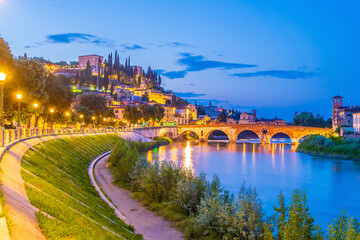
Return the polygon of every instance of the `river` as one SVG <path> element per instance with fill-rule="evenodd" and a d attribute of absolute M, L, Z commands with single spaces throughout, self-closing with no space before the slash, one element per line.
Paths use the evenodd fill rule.
<path fill-rule="evenodd" d="M 181 165 L 189 167 L 197 173 L 205 172 L 209 181 L 215 173 L 220 177 L 223 187 L 232 193 L 236 194 L 243 180 L 248 184 L 256 188 L 263 203 L 263 207 L 269 217 L 273 212 L 273 206 L 277 204 L 277 196 L 282 190 L 288 203 L 293 189 L 305 189 L 308 195 L 309 208 L 316 221 L 324 228 L 340 214 L 340 209 L 346 210 L 348 214 L 360 220 L 360 161 L 356 161 L 313 156 L 296 152 L 294 145 L 283 143 L 260 144 L 256 143 L 238 143 L 181 141 L 149 151 L 146 158 L 150 161 L 157 160 L 171 160 Z"/>

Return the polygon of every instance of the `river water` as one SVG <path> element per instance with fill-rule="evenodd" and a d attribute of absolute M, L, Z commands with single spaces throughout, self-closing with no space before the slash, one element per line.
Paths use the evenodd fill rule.
<path fill-rule="evenodd" d="M 308 202 L 311 213 L 315 218 L 316 223 L 320 223 L 323 229 L 340 214 L 340 209 L 346 210 L 348 214 L 360 220 L 360 161 L 345 160 L 317 157 L 295 152 L 296 146 L 284 143 L 263 144 L 255 143 L 198 142 L 185 141 L 181 142 L 175 142 L 167 146 L 163 146 L 147 153 L 147 158 L 150 162 L 155 159 L 162 160 L 171 160 L 177 163 L 190 168 L 197 173 L 205 172 L 209 181 L 215 173 L 220 177 L 223 187 L 235 195 L 244 179 L 248 185 L 255 186 L 263 203 L 264 209 L 269 217 L 273 212 L 273 206 L 276 205 L 278 193 L 282 190 L 288 203 L 293 189 L 305 189 L 308 195 Z"/>

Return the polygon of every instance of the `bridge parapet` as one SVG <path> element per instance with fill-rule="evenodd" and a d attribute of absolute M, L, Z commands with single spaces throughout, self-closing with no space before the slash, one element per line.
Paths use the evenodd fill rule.
<path fill-rule="evenodd" d="M 177 126 L 178 136 L 181 137 L 185 133 L 189 131 L 194 133 L 198 136 L 200 141 L 207 141 L 211 133 L 217 130 L 224 132 L 228 137 L 230 142 L 235 142 L 240 134 L 245 131 L 251 131 L 255 133 L 259 138 L 261 143 L 269 143 L 272 137 L 277 134 L 280 133 L 286 134 L 291 139 L 292 143 L 297 143 L 302 138 L 308 135 L 312 135 L 317 134 L 321 135 L 326 136 L 332 133 L 332 129 L 320 128 L 309 127 L 295 126 L 284 125 L 262 124 L 234 124 L 230 125 L 222 124 L 218 124 L 216 125 L 181 125 Z"/>

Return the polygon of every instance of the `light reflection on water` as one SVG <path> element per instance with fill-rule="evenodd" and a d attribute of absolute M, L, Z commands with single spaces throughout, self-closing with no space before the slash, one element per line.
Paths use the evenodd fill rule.
<path fill-rule="evenodd" d="M 171 160 L 178 164 L 191 168 L 196 173 L 205 172 L 209 181 L 215 173 L 220 177 L 223 186 L 235 194 L 244 179 L 251 186 L 256 187 L 268 216 L 272 211 L 272 207 L 276 204 L 278 192 L 283 191 L 289 201 L 293 189 L 302 188 L 307 190 L 310 209 L 317 222 L 324 227 L 340 213 L 340 208 L 345 209 L 350 215 L 360 219 L 360 163 L 356 161 L 314 157 L 296 152 L 296 146 L 283 143 L 272 144 L 214 142 L 175 142 L 167 146 L 162 146 L 155 152 L 150 150 L 146 155 L 149 161 L 156 159 L 160 161 Z"/>

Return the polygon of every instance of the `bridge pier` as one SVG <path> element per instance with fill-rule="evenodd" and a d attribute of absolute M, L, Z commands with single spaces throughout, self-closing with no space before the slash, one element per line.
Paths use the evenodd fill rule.
<path fill-rule="evenodd" d="M 299 139 L 297 138 L 291 138 L 291 144 L 294 145 L 299 144 Z"/>
<path fill-rule="evenodd" d="M 265 134 L 259 136 L 260 142 L 262 144 L 266 144 L 270 143 L 270 141 L 269 137 Z"/>

